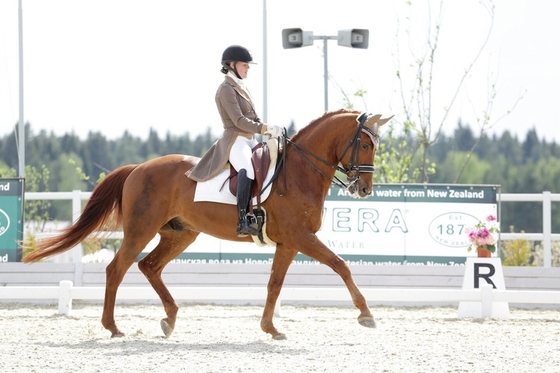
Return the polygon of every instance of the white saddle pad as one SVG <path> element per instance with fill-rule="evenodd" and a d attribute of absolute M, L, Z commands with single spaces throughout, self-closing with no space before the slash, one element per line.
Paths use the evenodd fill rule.
<path fill-rule="evenodd" d="M 226 168 L 222 172 L 212 179 L 202 182 L 198 182 L 195 189 L 194 202 L 212 202 L 236 205 L 237 203 L 237 198 L 229 191 L 229 181 L 226 181 L 230 174 L 230 169 Z M 271 138 L 267 143 L 269 147 L 271 162 L 263 186 L 267 186 L 261 196 L 261 202 L 264 202 L 270 194 L 271 186 L 269 183 L 273 175 L 277 159 L 278 149 L 277 140 Z M 256 205 L 257 201 L 256 197 L 253 197 L 252 203 Z"/>

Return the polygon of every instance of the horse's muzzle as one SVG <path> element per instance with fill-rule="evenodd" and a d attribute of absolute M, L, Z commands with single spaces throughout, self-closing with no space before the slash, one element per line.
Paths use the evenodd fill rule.
<path fill-rule="evenodd" d="M 354 197 L 359 198 L 365 198 L 371 195 L 373 186 L 372 187 L 372 182 L 367 182 L 367 178 L 361 179 L 358 173 L 357 175 L 348 179 L 349 183 L 347 189 L 350 194 Z"/>

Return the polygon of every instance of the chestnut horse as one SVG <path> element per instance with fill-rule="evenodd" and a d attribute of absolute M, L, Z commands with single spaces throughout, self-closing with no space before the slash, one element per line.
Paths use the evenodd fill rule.
<path fill-rule="evenodd" d="M 69 250 L 90 235 L 105 227 L 112 216 L 116 216 L 117 224 L 122 226 L 124 237 L 120 248 L 106 270 L 106 284 L 102 324 L 116 338 L 124 335 L 115 323 L 114 312 L 117 290 L 125 274 L 149 242 L 159 233 L 161 242 L 139 262 L 138 266 L 161 299 L 167 317 L 161 320 L 161 327 L 166 337 L 171 336 L 179 307 L 162 280 L 162 271 L 167 264 L 179 255 L 203 232 L 223 240 L 252 242 L 252 237 L 236 237 L 237 213 L 236 206 L 209 202 L 193 202 L 196 183 L 184 174 L 199 161 L 198 157 L 179 155 L 167 155 L 136 165 L 126 165 L 111 172 L 94 190 L 78 220 L 56 236 L 40 240 L 32 251 L 23 258 L 23 262 L 32 262 Z M 349 290 L 353 303 L 361 311 L 357 321 L 365 327 L 375 327 L 375 321 L 363 295 L 358 288 L 345 261 L 320 241 L 316 235 L 321 226 L 324 201 L 332 182 L 345 186 L 351 195 L 364 198 L 371 194 L 373 186 L 372 176 L 374 156 L 379 144 L 379 127 L 391 118 L 381 119 L 381 115 L 361 114 L 355 111 L 340 110 L 326 113 L 303 128 L 290 139 L 285 139 L 283 167 L 272 187 L 272 194 L 262 203 L 267 212 L 266 235 L 277 244 L 267 287 L 267 296 L 261 320 L 261 329 L 276 339 L 284 339 L 285 335 L 277 330 L 273 323 L 274 309 L 288 269 L 298 251 L 328 266 L 340 276 Z M 337 170 L 347 174 L 347 184 L 334 176 Z"/>

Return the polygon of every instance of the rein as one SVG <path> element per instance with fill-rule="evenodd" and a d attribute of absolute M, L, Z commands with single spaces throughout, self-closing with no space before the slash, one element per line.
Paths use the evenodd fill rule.
<path fill-rule="evenodd" d="M 355 164 L 360 144 L 360 133 L 364 132 L 370 136 L 375 147 L 377 147 L 379 142 L 379 135 L 364 125 L 371 114 L 362 113 L 358 118 L 358 127 L 353 137 L 340 158 L 342 159 L 352 145 L 352 151 L 348 168 L 343 168 L 338 165 L 334 165 L 290 140 L 284 133 L 283 138 L 284 143 L 291 145 L 302 158 L 306 161 L 318 172 L 324 177 L 336 185 L 341 188 L 347 189 L 360 179 L 360 172 L 374 173 L 374 165 L 359 165 Z M 345 174 L 351 182 L 347 184 L 335 175 L 331 178 L 318 168 L 306 155 L 306 154 L 312 157 L 333 169 Z M 281 166 L 284 172 L 284 176 L 286 172 L 284 163 L 286 152 L 284 151 L 272 181 L 278 174 Z M 354 172 L 358 174 L 355 178 L 351 178 L 349 174 Z M 284 190 L 286 188 L 286 177 L 284 177 Z M 278 194 L 283 195 L 280 191 Z"/>

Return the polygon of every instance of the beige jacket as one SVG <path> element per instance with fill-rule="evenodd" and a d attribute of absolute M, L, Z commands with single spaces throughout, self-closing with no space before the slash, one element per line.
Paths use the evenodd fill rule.
<path fill-rule="evenodd" d="M 214 177 L 222 171 L 228 162 L 230 150 L 237 136 L 244 136 L 248 138 L 253 138 L 256 133 L 262 134 L 266 131 L 267 125 L 261 122 L 256 113 L 249 93 L 241 87 L 229 76 L 225 76 L 224 82 L 218 88 L 215 98 L 216 104 L 223 123 L 224 131 L 222 137 L 215 142 L 202 158 L 197 165 L 186 173 L 188 177 L 196 181 L 205 181 Z"/>

